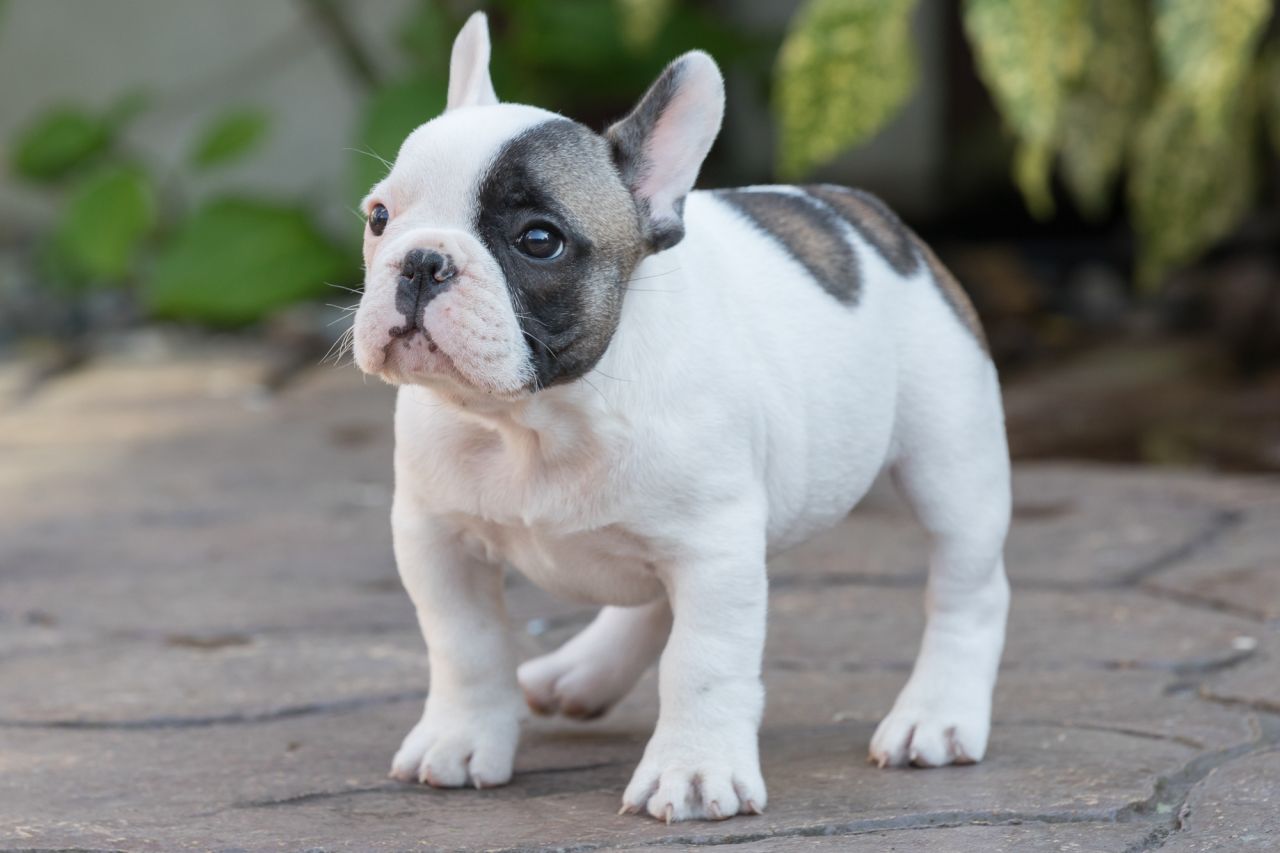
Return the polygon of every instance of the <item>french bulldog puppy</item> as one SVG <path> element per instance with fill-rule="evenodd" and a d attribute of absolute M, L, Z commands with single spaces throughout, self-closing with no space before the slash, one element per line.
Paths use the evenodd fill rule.
<path fill-rule="evenodd" d="M 659 658 L 660 719 L 622 799 L 622 811 L 671 820 L 717 819 L 764 810 L 767 798 L 758 755 L 769 555 L 843 519 L 881 472 L 890 472 L 933 539 L 925 632 L 912 675 L 871 741 L 870 756 L 879 766 L 968 764 L 984 757 L 1009 596 L 1001 555 L 1010 516 L 1010 473 L 997 376 L 970 303 L 930 250 L 875 197 L 839 186 L 767 186 L 695 192 L 691 188 L 722 123 L 722 76 L 708 55 L 691 51 L 668 66 L 630 114 L 602 133 L 533 106 L 499 103 L 490 79 L 487 19 L 477 13 L 453 46 L 446 111 L 408 136 L 391 170 L 364 200 L 366 284 L 354 323 L 354 355 L 361 370 L 400 386 L 395 421 L 394 552 L 429 652 L 431 687 L 422 716 L 393 758 L 392 777 L 443 787 L 501 785 L 511 778 L 523 709 L 588 718 L 606 711 Z M 551 654 L 518 665 L 504 612 L 502 568 L 508 563 L 546 589 L 603 607 L 588 628 Z"/>

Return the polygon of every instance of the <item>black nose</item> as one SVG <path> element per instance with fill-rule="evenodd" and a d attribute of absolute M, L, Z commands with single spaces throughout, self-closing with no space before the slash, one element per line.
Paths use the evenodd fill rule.
<path fill-rule="evenodd" d="M 416 325 L 424 307 L 434 296 L 448 288 L 449 281 L 458 273 L 451 257 L 434 250 L 414 249 L 407 253 L 402 262 L 401 274 L 397 282 L 396 305 L 398 311 L 405 316 L 410 325 Z"/>
<path fill-rule="evenodd" d="M 454 276 L 457 272 L 450 258 L 434 250 L 412 249 L 405 257 L 402 263 L 402 278 L 420 278 L 424 284 L 429 284 L 426 280 L 431 279 L 437 282 L 442 282 Z"/>

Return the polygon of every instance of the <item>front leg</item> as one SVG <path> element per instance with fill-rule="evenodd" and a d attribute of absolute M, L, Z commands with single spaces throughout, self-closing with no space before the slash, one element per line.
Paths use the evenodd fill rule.
<path fill-rule="evenodd" d="M 700 526 L 697 543 L 661 569 L 673 612 L 673 626 L 660 662 L 659 683 L 661 707 L 658 724 L 623 798 L 622 813 L 647 812 L 662 820 L 721 819 L 740 813 L 761 813 L 767 800 L 759 763 L 758 736 L 764 697 L 761 673 L 767 599 L 763 511 L 757 506 L 736 508 L 722 519 Z"/>
<path fill-rule="evenodd" d="M 464 554 L 457 532 L 424 514 L 408 496 L 398 491 L 393 512 L 394 549 L 400 575 L 414 603 L 429 654 L 430 690 L 420 722 L 411 730 L 393 759 L 391 777 L 403 781 L 418 781 L 439 787 L 457 787 L 471 784 L 478 788 L 505 784 L 511 778 L 523 706 L 515 676 L 516 657 L 508 634 L 502 591 L 502 569 Z"/>

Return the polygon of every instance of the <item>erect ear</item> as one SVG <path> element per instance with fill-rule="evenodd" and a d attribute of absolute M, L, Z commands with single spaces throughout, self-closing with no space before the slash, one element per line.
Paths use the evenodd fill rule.
<path fill-rule="evenodd" d="M 489 75 L 490 45 L 486 15 L 482 12 L 475 12 L 470 17 L 457 36 L 452 49 L 446 111 L 466 107 L 498 104 L 498 100 Z"/>
<path fill-rule="evenodd" d="M 653 252 L 674 246 L 684 236 L 683 204 L 719 131 L 724 111 L 724 85 L 718 67 L 708 54 L 696 51 L 684 54 L 666 68 L 631 113 L 606 131 L 617 167 L 635 199 Z"/>

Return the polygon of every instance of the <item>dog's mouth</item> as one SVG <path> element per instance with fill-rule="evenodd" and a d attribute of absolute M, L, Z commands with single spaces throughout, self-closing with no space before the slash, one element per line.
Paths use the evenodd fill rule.
<path fill-rule="evenodd" d="M 382 348 L 383 358 L 383 367 L 399 373 L 406 372 L 414 375 L 421 372 L 433 374 L 443 370 L 455 378 L 462 377 L 451 358 L 440 347 L 427 330 L 416 322 L 410 322 L 403 325 L 394 326 L 388 330 L 388 340 Z M 419 349 L 417 360 L 424 360 L 421 350 L 425 350 L 426 363 L 419 365 L 406 364 L 415 349 Z"/>
<path fill-rule="evenodd" d="M 434 340 L 429 331 L 415 322 L 388 329 L 388 340 L 382 349 L 383 357 L 382 366 L 378 373 L 382 378 L 395 384 L 423 384 L 445 390 L 449 388 L 496 397 L 511 396 L 500 390 L 476 381 L 460 368 L 451 356 Z"/>
<path fill-rule="evenodd" d="M 383 348 L 384 358 L 389 356 L 389 350 L 398 343 L 408 345 L 415 336 L 421 335 L 425 340 L 428 352 L 433 353 L 439 352 L 439 345 L 431 338 L 430 334 L 415 321 L 402 326 L 394 326 L 388 331 L 389 341 Z"/>

